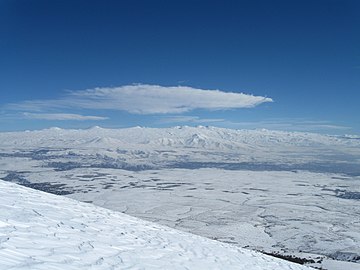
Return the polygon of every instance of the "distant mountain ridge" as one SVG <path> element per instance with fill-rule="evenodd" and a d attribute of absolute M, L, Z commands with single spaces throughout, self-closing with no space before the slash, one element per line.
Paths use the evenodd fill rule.
<path fill-rule="evenodd" d="M 107 129 L 96 126 L 92 128 L 80 130 L 52 128 L 37 131 L 0 133 L 0 151 L 8 154 L 18 149 L 32 151 L 42 149 L 48 151 L 47 156 L 65 158 L 69 151 L 85 158 L 96 155 L 108 161 L 112 159 L 111 166 L 120 167 L 125 163 L 131 167 L 135 165 L 144 168 L 170 166 L 181 167 L 198 165 L 207 167 L 206 163 L 227 163 L 226 167 L 236 168 L 237 164 L 244 164 L 248 167 L 254 164 L 265 164 L 265 167 L 280 165 L 288 169 L 305 169 L 309 166 L 317 166 L 323 171 L 322 167 L 336 168 L 336 172 L 360 173 L 357 169 L 360 164 L 360 140 L 355 136 L 337 136 L 298 132 L 274 131 L 264 129 L 254 130 L 236 130 L 214 127 L 196 127 L 180 126 L 169 128 L 148 128 L 138 127 L 119 129 Z"/>
<path fill-rule="evenodd" d="M 40 130 L 20 132 L 8 132 L 0 133 L 0 137 L 13 137 L 15 142 L 18 137 L 22 138 L 31 137 L 36 138 L 43 143 L 47 141 L 41 136 L 49 136 L 53 141 L 67 135 L 76 135 L 77 138 L 73 138 L 73 141 L 80 140 L 90 140 L 97 137 L 106 137 L 122 140 L 127 143 L 131 143 L 167 145 L 166 140 L 184 146 L 209 146 L 209 144 L 203 144 L 206 142 L 213 146 L 218 147 L 226 145 L 227 140 L 233 143 L 242 143 L 246 144 L 253 143 L 286 143 L 292 145 L 327 144 L 353 144 L 348 140 L 359 139 L 360 137 L 356 135 L 324 135 L 315 133 L 279 131 L 263 129 L 247 130 L 238 130 L 214 127 L 208 127 L 200 126 L 196 127 L 182 126 L 178 126 L 170 128 L 153 128 L 137 127 L 117 129 L 107 129 L 96 126 L 88 129 L 63 129 L 56 127 Z M 72 142 L 71 137 L 68 142 Z M 355 144 L 359 146 L 360 142 Z"/>

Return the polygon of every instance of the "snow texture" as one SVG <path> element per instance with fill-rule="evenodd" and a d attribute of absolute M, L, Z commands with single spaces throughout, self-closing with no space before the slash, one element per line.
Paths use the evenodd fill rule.
<path fill-rule="evenodd" d="M 197 236 L 177 231 L 169 228 L 144 221 L 123 214 L 80 202 L 30 189 L 11 183 L 0 181 L 0 269 L 159 269 L 207 269 L 286 270 L 299 270 L 308 268 L 299 265 Z"/>

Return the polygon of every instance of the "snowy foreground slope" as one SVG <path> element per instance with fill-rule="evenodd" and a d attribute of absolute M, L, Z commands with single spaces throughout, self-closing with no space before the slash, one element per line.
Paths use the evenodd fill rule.
<path fill-rule="evenodd" d="M 0 269 L 159 269 L 203 269 L 286 270 L 299 270 L 308 268 L 285 261 L 190 234 L 184 233 L 173 229 L 137 219 L 121 213 L 34 190 L 0 180 Z"/>

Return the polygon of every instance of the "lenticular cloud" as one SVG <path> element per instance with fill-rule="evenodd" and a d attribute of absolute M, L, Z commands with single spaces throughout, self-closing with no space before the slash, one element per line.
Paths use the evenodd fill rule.
<path fill-rule="evenodd" d="M 27 101 L 13 105 L 18 109 L 33 109 L 37 110 L 44 109 L 50 106 L 54 108 L 61 108 L 73 107 L 89 109 L 103 109 L 120 110 L 135 114 L 155 114 L 180 113 L 190 111 L 195 109 L 222 110 L 240 108 L 251 108 L 265 102 L 273 102 L 271 98 L 246 94 L 242 93 L 226 92 L 218 90 L 206 90 L 183 86 L 167 87 L 155 85 L 146 85 L 141 84 L 137 85 L 129 85 L 111 88 L 97 88 L 85 90 L 72 91 L 62 98 L 54 100 L 41 100 Z"/>
<path fill-rule="evenodd" d="M 98 120 L 104 120 L 108 119 L 107 117 L 95 116 L 82 115 L 78 114 L 58 113 L 29 113 L 25 112 L 24 114 L 23 112 L 24 117 L 30 119 L 52 120 L 61 120 L 59 121 L 66 120 L 84 121 L 87 120 L 93 120 L 97 121 Z"/>

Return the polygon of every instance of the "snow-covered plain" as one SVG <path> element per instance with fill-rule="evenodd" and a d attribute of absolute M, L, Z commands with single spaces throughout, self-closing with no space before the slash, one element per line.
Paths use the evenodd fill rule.
<path fill-rule="evenodd" d="M 120 213 L 62 197 L 27 188 L 11 183 L 0 181 L 0 269 L 141 269 L 230 269 L 263 270 L 270 269 L 299 270 L 307 268 L 296 264 L 218 242 L 151 223 Z"/>
<path fill-rule="evenodd" d="M 338 262 L 342 268 L 345 263 L 347 269 L 357 269 L 360 265 L 351 262 L 360 262 L 360 136 L 330 136 L 308 133 L 297 133 L 262 130 L 232 130 L 209 127 L 179 127 L 164 129 L 133 128 L 113 130 L 96 127 L 88 130 L 64 130 L 56 128 L 40 131 L 0 133 L 0 178 L 9 181 L 88 202 L 199 235 L 240 246 L 272 253 L 276 252 L 322 262 L 324 269 L 336 269 L 331 258 L 349 262 Z"/>

